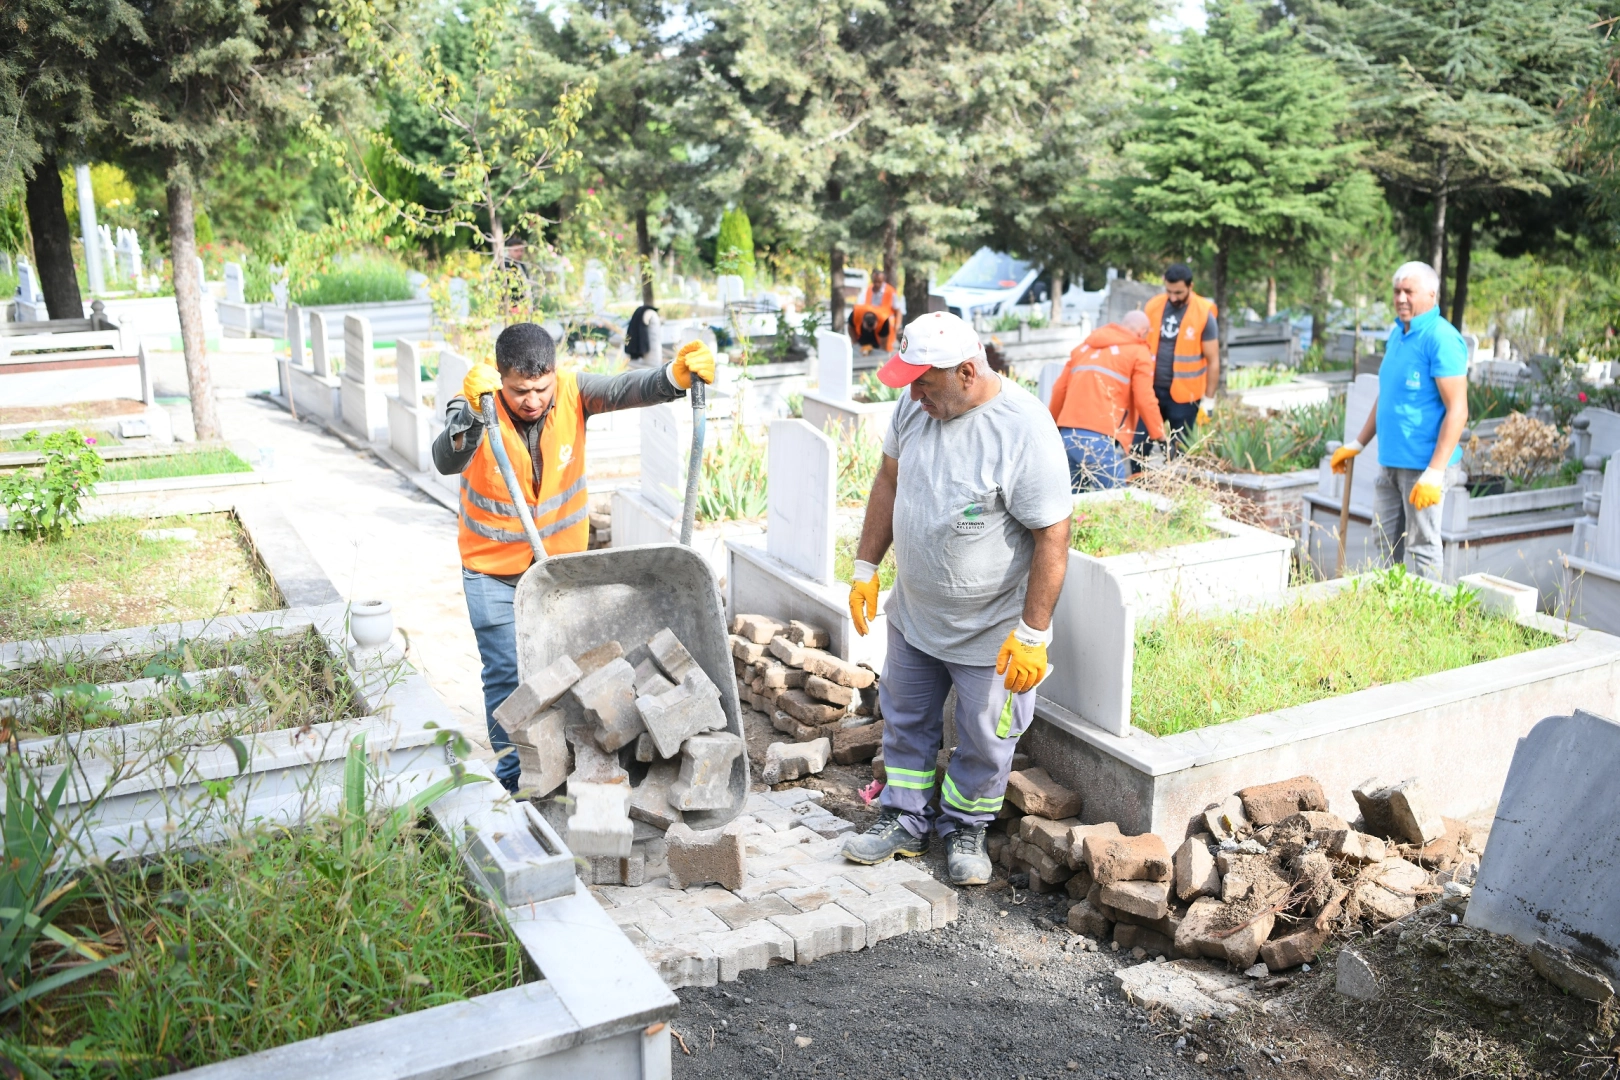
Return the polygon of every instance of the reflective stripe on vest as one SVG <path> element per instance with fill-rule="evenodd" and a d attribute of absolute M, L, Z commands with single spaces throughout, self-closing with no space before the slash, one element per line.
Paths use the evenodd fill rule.
<path fill-rule="evenodd" d="M 543 470 L 537 487 L 533 460 L 500 394 L 495 395 L 501 415 L 500 435 L 546 551 L 554 555 L 586 550 L 589 540 L 589 511 L 585 469 L 585 423 L 575 374 L 558 373 L 554 403 L 544 420 L 538 444 Z M 504 576 L 524 572 L 534 559 L 491 447 L 488 431 L 461 476 L 458 542 L 463 566 L 474 571 Z"/>
<path fill-rule="evenodd" d="M 1130 381 L 1128 376 L 1118 371 L 1103 366 L 1086 364 L 1078 364 L 1069 369 L 1070 373 L 1089 372 L 1103 375 L 1128 385 Z"/>

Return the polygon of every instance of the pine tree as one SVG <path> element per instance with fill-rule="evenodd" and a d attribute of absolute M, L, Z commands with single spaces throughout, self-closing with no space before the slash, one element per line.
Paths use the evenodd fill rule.
<path fill-rule="evenodd" d="M 751 223 L 745 208 L 738 206 L 727 210 L 721 218 L 716 244 L 717 264 L 723 273 L 734 273 L 742 277 L 745 287 L 752 289 L 755 272 L 754 244 Z"/>

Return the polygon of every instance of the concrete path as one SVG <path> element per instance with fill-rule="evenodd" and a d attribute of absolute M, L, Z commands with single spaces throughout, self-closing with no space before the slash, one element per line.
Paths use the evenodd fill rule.
<path fill-rule="evenodd" d="M 487 749 L 480 680 L 480 664 L 462 592 L 454 515 L 369 454 L 355 451 L 336 438 L 262 400 L 251 398 L 223 398 L 218 402 L 225 437 L 273 448 L 276 467 L 293 479 L 262 489 L 280 506 L 340 593 L 348 600 L 381 599 L 392 603 L 395 626 L 409 639 L 409 657 L 453 711 L 468 737 Z"/>

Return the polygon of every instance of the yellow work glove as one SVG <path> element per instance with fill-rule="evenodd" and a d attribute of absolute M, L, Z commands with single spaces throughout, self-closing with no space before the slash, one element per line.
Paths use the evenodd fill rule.
<path fill-rule="evenodd" d="M 683 390 L 690 389 L 694 375 L 708 385 L 713 383 L 715 370 L 715 357 L 711 350 L 700 340 L 684 344 L 678 351 L 672 365 L 671 374 L 677 386 Z"/>
<path fill-rule="evenodd" d="M 498 370 L 493 364 L 479 363 L 472 366 L 463 381 L 463 394 L 476 413 L 480 412 L 482 395 L 497 392 L 502 385 Z"/>
<path fill-rule="evenodd" d="M 1363 448 L 1362 444 L 1356 440 L 1352 440 L 1333 452 L 1330 461 L 1331 471 L 1336 474 L 1345 474 L 1347 467 L 1347 462 L 1359 454 Z"/>
<path fill-rule="evenodd" d="M 1412 506 L 1419 511 L 1438 504 L 1443 497 L 1443 473 L 1438 469 L 1425 469 L 1418 482 L 1413 486 L 1409 499 Z"/>
<path fill-rule="evenodd" d="M 1005 687 L 1012 693 L 1022 693 L 1034 688 L 1044 676 L 1047 665 L 1047 645 L 1051 639 L 1051 630 L 1036 631 L 1021 619 L 1017 628 L 1009 634 L 998 654 L 996 668 L 997 674 L 1005 674 Z"/>
<path fill-rule="evenodd" d="M 869 623 L 878 614 L 878 595 L 879 591 L 878 568 L 872 564 L 857 559 L 849 595 L 849 608 L 854 625 L 859 635 L 864 636 L 869 632 Z"/>
<path fill-rule="evenodd" d="M 1196 419 L 1196 424 L 1202 425 L 1209 423 L 1215 408 L 1216 400 L 1212 397 L 1206 397 L 1200 400 L 1199 412 Z"/>

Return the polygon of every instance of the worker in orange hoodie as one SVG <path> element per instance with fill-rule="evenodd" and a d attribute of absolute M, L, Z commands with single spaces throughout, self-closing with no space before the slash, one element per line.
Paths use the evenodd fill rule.
<path fill-rule="evenodd" d="M 904 303 L 881 269 L 875 268 L 871 271 L 870 282 L 852 309 L 848 320 L 851 341 L 860 347 L 864 355 L 875 347 L 889 353 L 894 352 L 900 318 L 904 313 Z"/>
<path fill-rule="evenodd" d="M 1125 484 L 1129 477 L 1127 453 L 1140 421 L 1154 440 L 1164 440 L 1165 430 L 1153 386 L 1154 359 L 1145 343 L 1152 325 L 1143 311 L 1131 311 L 1120 320 L 1095 330 L 1075 349 L 1053 388 L 1049 409 L 1062 435 L 1070 463 L 1072 488 L 1076 491 L 1113 488 Z"/>

